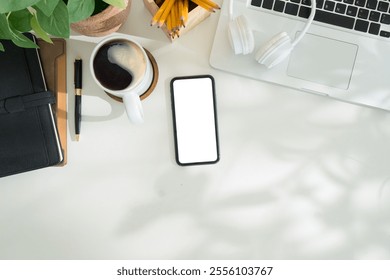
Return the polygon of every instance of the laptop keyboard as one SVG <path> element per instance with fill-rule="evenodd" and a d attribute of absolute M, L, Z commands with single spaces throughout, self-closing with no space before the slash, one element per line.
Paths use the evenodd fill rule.
<path fill-rule="evenodd" d="M 387 38 L 390 38 L 390 24 L 389 1 L 371 0 L 317 0 L 317 7 L 314 19 L 315 21 L 336 26 L 347 29 Z M 310 13 L 311 0 L 291 0 L 287 1 L 279 0 L 251 0 L 249 7 L 260 8 L 303 18 L 308 18 Z"/>

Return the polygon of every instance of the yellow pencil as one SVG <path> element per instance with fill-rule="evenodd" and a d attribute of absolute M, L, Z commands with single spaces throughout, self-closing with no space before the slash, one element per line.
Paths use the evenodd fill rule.
<path fill-rule="evenodd" d="M 205 3 L 200 0 L 190 0 L 199 6 L 205 9 L 210 12 L 214 12 L 214 8 L 211 6 Z"/>
<path fill-rule="evenodd" d="M 178 28 L 177 25 L 177 20 L 176 7 L 176 3 L 175 3 L 172 8 L 170 13 L 172 16 L 172 33 L 174 36 L 174 31 Z"/>
<path fill-rule="evenodd" d="M 183 2 L 183 24 L 184 28 L 187 23 L 188 19 L 188 14 L 189 10 L 188 12 L 189 6 L 189 0 L 183 0 L 184 4 Z"/>
<path fill-rule="evenodd" d="M 153 17 L 151 21 L 151 25 L 152 25 L 156 24 L 158 20 L 163 12 L 166 6 L 167 2 L 168 1 L 164 1 L 164 3 L 160 6 L 158 10 Z"/>
<path fill-rule="evenodd" d="M 176 21 L 177 29 L 179 30 L 181 27 L 182 26 L 181 15 L 182 12 L 180 3 L 182 3 L 182 1 L 181 0 L 177 0 L 176 3 L 175 7 L 176 13 Z"/>
<path fill-rule="evenodd" d="M 166 23 L 167 29 L 169 33 L 169 36 L 173 37 L 172 36 L 172 31 L 173 27 L 172 26 L 173 19 L 173 15 L 174 14 L 170 13 L 167 18 Z"/>
<path fill-rule="evenodd" d="M 156 13 L 153 17 L 151 23 L 151 25 L 154 25 L 159 22 L 160 18 L 163 16 L 164 12 L 168 11 L 168 13 L 170 9 L 172 4 L 173 4 L 174 0 L 165 0 Z"/>
<path fill-rule="evenodd" d="M 161 27 L 164 23 L 168 15 L 171 11 L 172 7 L 176 0 L 167 0 L 163 3 L 165 4 L 165 2 L 169 2 L 168 3 L 164 11 L 161 16 L 158 20 L 158 26 Z"/>
<path fill-rule="evenodd" d="M 184 7 L 184 2 L 183 0 L 179 0 L 178 3 L 179 19 L 180 17 L 181 24 L 183 24 L 184 17 L 183 15 L 184 9 L 183 11 Z"/>
<path fill-rule="evenodd" d="M 216 3 L 210 0 L 198 0 L 202 2 L 203 2 L 208 5 L 214 8 L 215 9 L 220 9 L 220 6 Z"/>

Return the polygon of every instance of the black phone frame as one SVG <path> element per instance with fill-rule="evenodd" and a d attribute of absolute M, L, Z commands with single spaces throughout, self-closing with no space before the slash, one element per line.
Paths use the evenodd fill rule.
<path fill-rule="evenodd" d="M 212 164 L 219 162 L 220 158 L 219 136 L 218 132 L 217 109 L 216 99 L 215 80 L 213 76 L 208 74 L 204 74 L 202 75 L 178 76 L 171 79 L 170 85 L 171 101 L 171 105 L 173 121 L 173 127 L 175 147 L 175 159 L 178 165 L 183 166 L 199 165 Z M 174 91 L 173 84 L 176 80 L 193 79 L 199 79 L 202 78 L 208 78 L 211 80 L 212 88 L 213 107 L 214 115 L 215 132 L 216 140 L 216 148 L 217 156 L 216 160 L 210 161 L 193 162 L 185 163 L 180 162 L 179 157 L 176 120 L 175 106 Z"/>

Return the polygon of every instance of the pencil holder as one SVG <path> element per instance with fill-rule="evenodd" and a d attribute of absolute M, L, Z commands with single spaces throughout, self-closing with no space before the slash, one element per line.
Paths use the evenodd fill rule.
<path fill-rule="evenodd" d="M 184 28 L 181 28 L 180 32 L 180 36 L 184 35 L 185 34 L 205 19 L 210 16 L 211 12 L 206 10 L 205 9 L 201 7 L 196 5 L 190 1 L 189 11 L 188 16 L 188 20 Z M 154 0 L 144 0 L 144 4 L 145 6 L 153 16 L 155 15 L 159 8 L 159 7 Z M 178 38 L 177 36 L 173 38 L 168 30 L 166 25 L 165 24 L 161 26 L 161 30 L 165 33 L 169 40 L 172 41 L 176 40 Z"/>

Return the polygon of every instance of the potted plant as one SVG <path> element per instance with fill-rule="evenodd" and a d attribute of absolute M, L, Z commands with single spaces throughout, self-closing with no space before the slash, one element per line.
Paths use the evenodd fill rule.
<path fill-rule="evenodd" d="M 2 0 L 0 7 L 0 39 L 8 39 L 18 46 L 28 48 L 37 48 L 36 44 L 23 35 L 24 32 L 34 31 L 36 35 L 47 42 L 51 42 L 50 36 L 65 38 L 69 38 L 71 26 L 91 17 L 94 14 L 104 13 L 106 9 L 113 10 L 123 11 L 127 14 L 122 16 L 122 21 L 126 20 L 130 6 L 131 0 L 38 0 Z M 4 51 L 4 46 L 0 43 L 0 51 Z M 110 32 L 117 31 L 111 28 Z"/>

